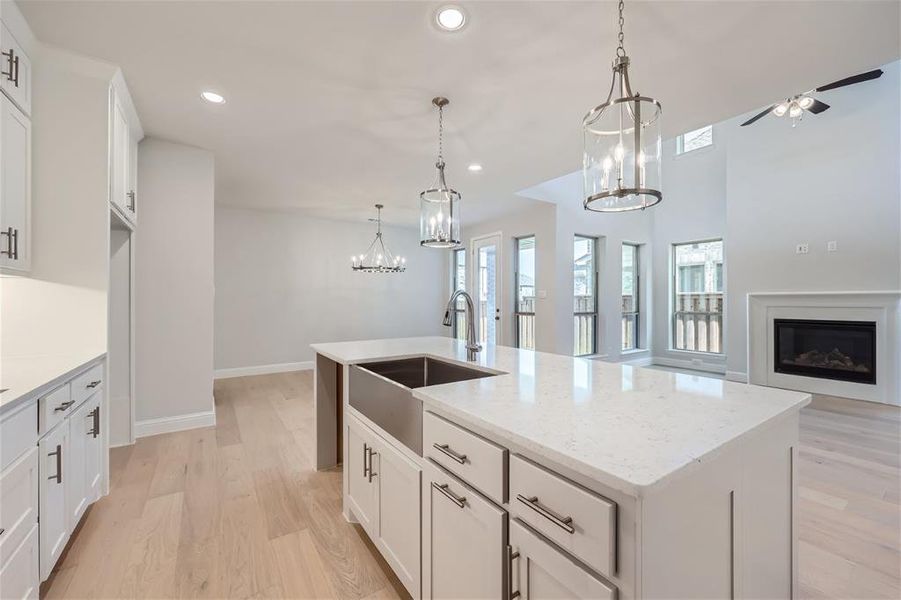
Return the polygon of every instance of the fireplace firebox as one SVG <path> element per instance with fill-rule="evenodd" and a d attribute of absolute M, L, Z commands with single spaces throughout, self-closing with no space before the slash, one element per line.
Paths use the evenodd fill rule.
<path fill-rule="evenodd" d="M 775 359 L 774 370 L 780 373 L 876 385 L 876 323 L 867 321 L 800 320 L 795 319 L 774 319 Z"/>

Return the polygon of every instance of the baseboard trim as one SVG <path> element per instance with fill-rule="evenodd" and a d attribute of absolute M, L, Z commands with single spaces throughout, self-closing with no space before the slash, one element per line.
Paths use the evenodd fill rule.
<path fill-rule="evenodd" d="M 245 376 L 259 375 L 288 372 L 299 371 L 312 370 L 314 365 L 313 361 L 305 361 L 301 362 L 274 364 L 232 368 L 216 369 L 214 372 L 214 379 L 220 379 Z"/>
<path fill-rule="evenodd" d="M 742 383 L 748 383 L 749 381 L 748 374 L 744 372 L 732 371 L 727 370 L 725 374 L 726 380 L 731 381 Z"/>
<path fill-rule="evenodd" d="M 649 366 L 654 364 L 654 358 L 649 356 L 642 357 L 628 360 L 624 360 L 620 361 L 620 364 L 642 367 Z"/>
<path fill-rule="evenodd" d="M 672 367 L 689 369 L 689 370 L 709 372 L 726 375 L 725 365 L 721 365 L 706 363 L 697 364 L 688 359 L 678 359 L 667 357 L 658 357 L 656 356 L 651 358 L 651 364 Z"/>
<path fill-rule="evenodd" d="M 140 438 L 155 435 L 205 427 L 216 426 L 216 420 L 215 410 L 206 411 L 177 416 L 143 420 L 135 422 L 135 437 Z"/>

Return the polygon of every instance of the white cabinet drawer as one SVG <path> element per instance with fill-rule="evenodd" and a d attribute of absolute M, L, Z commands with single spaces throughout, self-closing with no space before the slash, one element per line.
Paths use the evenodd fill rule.
<path fill-rule="evenodd" d="M 507 555 L 510 579 L 509 583 L 511 594 L 519 592 L 519 597 L 525 600 L 557 600 L 561 599 L 578 600 L 614 600 L 618 597 L 616 587 L 591 573 L 575 561 L 541 538 L 516 519 L 512 519 L 510 526 L 510 546 Z"/>
<path fill-rule="evenodd" d="M 0 470 L 4 470 L 37 443 L 38 433 L 38 406 L 36 402 L 31 401 L 27 405 L 4 417 L 0 423 Z"/>
<path fill-rule="evenodd" d="M 0 593 L 3 599 L 30 600 L 38 600 L 40 586 L 39 570 L 38 525 L 35 523 L 28 532 L 24 540 L 15 550 L 6 564 L 0 566 Z"/>
<path fill-rule="evenodd" d="M 423 456 L 433 460 L 500 504 L 506 502 L 506 478 L 507 450 L 441 417 L 426 411 L 423 416 Z"/>
<path fill-rule="evenodd" d="M 0 565 L 5 564 L 37 522 L 38 508 L 38 447 L 34 447 L 0 474 Z"/>
<path fill-rule="evenodd" d="M 70 383 L 65 384 L 40 399 L 38 403 L 40 412 L 39 432 L 42 436 L 51 430 L 68 416 L 74 408 L 75 402 L 71 397 L 71 392 Z"/>
<path fill-rule="evenodd" d="M 510 510 L 516 516 L 561 547 L 604 575 L 614 575 L 616 567 L 616 504 L 561 477 L 515 454 L 510 459 Z"/>
<path fill-rule="evenodd" d="M 104 371 L 103 363 L 100 363 L 74 378 L 71 383 L 71 398 L 74 402 L 73 406 L 77 406 L 97 391 L 102 388 Z"/>
<path fill-rule="evenodd" d="M 0 48 L 2 52 L 0 58 L 0 88 L 10 98 L 14 101 L 23 112 L 30 115 L 31 111 L 31 61 L 4 23 L 0 22 Z"/>

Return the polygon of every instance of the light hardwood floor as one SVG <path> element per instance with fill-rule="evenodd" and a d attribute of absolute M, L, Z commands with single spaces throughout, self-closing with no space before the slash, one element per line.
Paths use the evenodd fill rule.
<path fill-rule="evenodd" d="M 111 451 L 111 493 L 92 507 L 50 580 L 42 587 L 42 598 L 163 598 L 186 597 L 223 598 L 270 597 L 299 598 L 399 598 L 407 595 L 360 528 L 345 522 L 341 514 L 341 471 L 315 472 L 312 467 L 312 373 L 304 372 L 219 380 L 215 386 L 217 427 L 143 438 L 133 446 Z M 895 408 L 819 396 L 802 414 L 799 521 L 801 598 L 898 598 L 901 593 L 901 524 L 899 520 L 899 465 L 901 412 Z"/>

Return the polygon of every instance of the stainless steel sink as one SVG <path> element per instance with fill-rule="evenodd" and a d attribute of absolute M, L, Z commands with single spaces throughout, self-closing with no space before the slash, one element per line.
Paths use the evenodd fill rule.
<path fill-rule="evenodd" d="M 422 455 L 422 402 L 412 396 L 412 389 L 493 376 L 497 374 L 467 367 L 429 357 L 421 357 L 366 363 L 352 366 L 349 375 L 349 404 L 417 454 Z"/>

